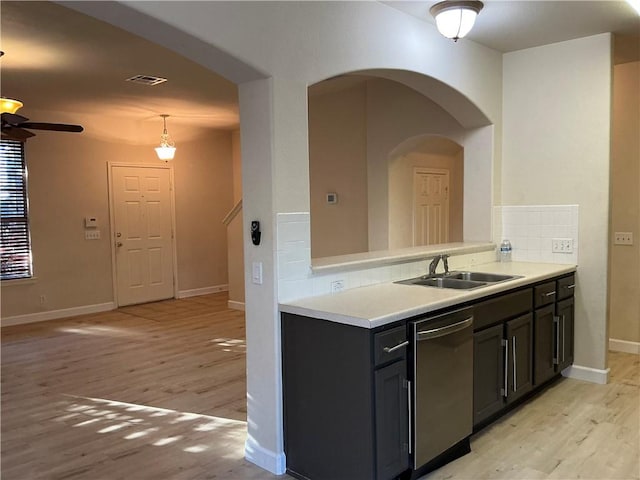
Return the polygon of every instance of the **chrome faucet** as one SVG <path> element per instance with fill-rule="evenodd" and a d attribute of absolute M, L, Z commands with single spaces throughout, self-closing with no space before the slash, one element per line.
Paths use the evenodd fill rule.
<path fill-rule="evenodd" d="M 440 260 L 444 261 L 443 262 L 444 270 L 445 275 L 449 273 L 449 269 L 448 262 L 449 255 L 439 255 L 433 258 L 428 268 L 428 272 L 429 276 L 435 275 L 437 266 Z"/>
<path fill-rule="evenodd" d="M 449 255 L 446 254 L 441 256 L 443 262 L 444 270 L 445 275 L 447 275 L 449 273 L 449 269 L 448 262 Z"/>
<path fill-rule="evenodd" d="M 439 256 L 434 257 L 430 264 L 429 263 L 428 272 L 429 276 L 431 276 L 435 275 L 436 269 L 439 262 L 441 258 L 441 255 L 437 255 Z"/>

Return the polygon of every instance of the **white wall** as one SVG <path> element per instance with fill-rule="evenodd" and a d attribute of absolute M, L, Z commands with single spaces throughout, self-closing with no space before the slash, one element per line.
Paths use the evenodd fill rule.
<path fill-rule="evenodd" d="M 452 88 L 437 89 L 431 97 L 456 106 L 459 123 L 471 123 L 481 117 L 499 126 L 501 115 L 501 54 L 465 40 L 454 43 L 440 35 L 433 26 L 378 2 L 139 2 L 104 6 L 92 1 L 73 5 L 102 17 L 205 63 L 219 58 L 226 76 L 242 83 L 240 87 L 245 233 L 245 278 L 250 278 L 251 262 L 261 262 L 264 270 L 263 285 L 246 284 L 248 423 L 247 457 L 268 470 L 280 472 L 284 470 L 280 357 L 280 331 L 277 304 L 276 217 L 279 212 L 309 212 L 307 113 L 307 87 L 323 79 L 351 71 L 382 68 L 420 72 L 454 88 L 458 93 L 452 96 Z M 261 220 L 263 227 L 263 244 L 257 248 L 249 243 L 246 224 L 253 219 Z M 167 24 L 175 34 L 167 35 L 168 29 L 158 28 L 157 20 Z M 265 80 L 257 79 L 256 72 L 263 72 Z"/>
<path fill-rule="evenodd" d="M 603 371 L 607 366 L 607 296 L 609 197 L 609 169 L 611 89 L 611 35 L 604 34 L 595 36 L 504 54 L 503 102 L 504 108 L 502 184 L 502 205 L 579 205 L 579 263 L 576 295 L 575 364 Z"/>

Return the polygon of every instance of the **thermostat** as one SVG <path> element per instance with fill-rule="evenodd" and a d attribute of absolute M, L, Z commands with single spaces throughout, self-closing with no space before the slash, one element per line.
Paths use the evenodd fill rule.
<path fill-rule="evenodd" d="M 327 193 L 327 203 L 330 204 L 337 204 L 338 202 L 338 198 L 337 193 Z"/>

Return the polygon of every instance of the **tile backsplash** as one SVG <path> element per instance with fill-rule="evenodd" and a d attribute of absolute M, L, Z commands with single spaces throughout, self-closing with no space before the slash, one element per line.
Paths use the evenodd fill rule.
<path fill-rule="evenodd" d="M 341 281 L 344 290 L 365 286 L 412 278 L 426 273 L 429 261 L 426 259 L 422 260 L 402 261 L 388 265 L 372 267 L 352 268 L 330 273 L 314 273 L 311 268 L 310 237 L 310 214 L 304 213 L 282 213 L 277 215 L 277 239 L 278 295 L 280 303 L 300 298 L 322 295 L 332 293 L 332 282 Z M 496 259 L 494 250 L 453 256 L 449 260 L 450 269 L 460 269 L 477 264 L 492 262 Z M 443 268 L 440 264 L 438 272 Z"/>
<path fill-rule="evenodd" d="M 503 239 L 509 239 L 513 247 L 512 260 L 517 261 L 525 261 L 570 264 L 578 264 L 578 253 L 579 209 L 578 205 L 530 205 L 528 206 L 507 206 L 495 207 L 494 219 L 501 224 L 501 237 L 494 239 L 498 246 Z M 570 253 L 553 253 L 552 248 L 552 239 L 570 239 L 574 250 Z M 496 224 L 494 231 L 499 232 L 498 228 Z"/>
<path fill-rule="evenodd" d="M 428 260 L 401 261 L 383 266 L 352 268 L 330 273 L 313 273 L 311 265 L 310 216 L 308 212 L 296 213 L 282 213 L 277 215 L 277 257 L 279 302 L 284 302 L 306 297 L 328 294 L 332 292 L 332 282 L 340 281 L 344 290 L 348 289 L 411 278 L 427 273 Z M 578 205 L 533 205 L 529 206 L 506 206 L 494 207 L 494 232 L 501 237 L 494 240 L 499 245 L 502 239 L 509 239 L 513 246 L 512 260 L 520 261 L 573 264 L 578 264 Z M 449 263 L 451 270 L 468 268 L 497 260 L 495 250 L 451 256 Z M 572 253 L 552 253 L 552 239 L 571 239 L 573 249 Z"/>

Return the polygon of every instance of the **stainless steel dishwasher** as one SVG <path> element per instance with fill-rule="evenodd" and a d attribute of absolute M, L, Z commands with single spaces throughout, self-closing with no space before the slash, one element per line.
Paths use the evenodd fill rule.
<path fill-rule="evenodd" d="M 417 469 L 460 442 L 468 438 L 472 434 L 473 410 L 473 311 L 470 307 L 440 315 L 411 321 L 413 354 L 413 407 L 414 411 L 412 427 L 413 447 L 413 468 Z"/>

